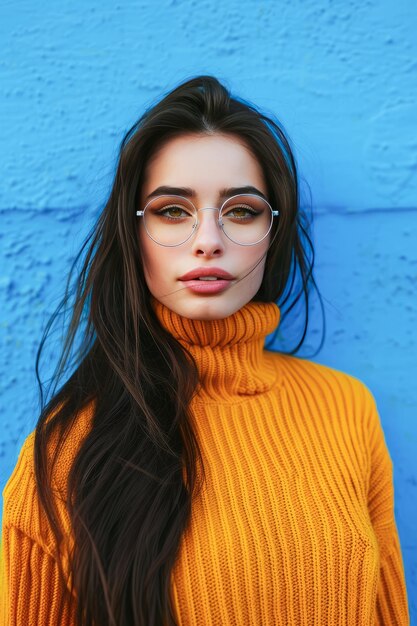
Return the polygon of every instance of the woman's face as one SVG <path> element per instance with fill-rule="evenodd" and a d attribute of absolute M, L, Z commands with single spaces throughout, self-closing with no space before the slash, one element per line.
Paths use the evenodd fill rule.
<path fill-rule="evenodd" d="M 193 319 L 207 320 L 224 318 L 234 313 L 250 301 L 258 291 L 262 281 L 269 236 L 255 245 L 243 246 L 233 242 L 224 234 L 218 224 L 218 210 L 198 211 L 199 226 L 192 237 L 177 247 L 163 247 L 148 236 L 143 223 L 143 218 L 139 218 L 139 239 L 146 282 L 151 293 L 156 299 L 181 316 Z M 144 208 L 151 196 L 159 187 L 174 188 L 170 193 L 183 196 L 187 195 L 197 209 L 209 207 L 220 207 L 226 198 L 239 193 L 236 189 L 253 186 L 253 193 L 260 193 L 267 196 L 265 180 L 259 163 L 242 141 L 235 137 L 219 134 L 209 135 L 187 134 L 168 141 L 148 162 L 143 183 L 140 209 Z M 194 272 L 192 279 L 201 272 L 203 278 L 207 270 L 211 277 L 221 275 L 228 280 L 217 281 L 209 280 L 188 280 L 187 274 Z"/>

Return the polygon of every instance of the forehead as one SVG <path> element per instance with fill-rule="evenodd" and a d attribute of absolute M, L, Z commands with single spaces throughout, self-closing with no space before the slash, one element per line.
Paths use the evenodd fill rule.
<path fill-rule="evenodd" d="M 266 194 L 266 189 L 263 173 L 260 164 L 243 140 L 237 137 L 219 134 L 207 135 L 186 134 L 169 140 L 155 153 L 146 166 L 143 188 L 144 195 L 148 194 L 156 187 L 161 185 L 186 186 L 194 188 L 198 194 L 230 186 L 244 186 L 250 184 L 256 186 Z"/>

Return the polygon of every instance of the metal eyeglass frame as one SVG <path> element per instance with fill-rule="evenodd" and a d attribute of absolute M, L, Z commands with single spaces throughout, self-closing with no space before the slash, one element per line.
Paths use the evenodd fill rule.
<path fill-rule="evenodd" d="M 273 210 L 269 202 L 264 198 L 256 194 L 237 194 L 226 199 L 222 204 L 220 208 L 214 207 L 205 207 L 198 209 L 195 206 L 188 198 L 178 195 L 172 195 L 162 194 L 155 197 L 160 198 L 167 197 L 172 198 L 178 198 L 192 205 L 196 213 L 196 220 L 193 226 L 190 234 L 185 240 L 178 244 L 165 244 L 161 243 L 152 237 L 146 227 L 146 223 L 144 222 L 145 229 L 148 236 L 157 244 L 164 247 L 179 247 L 188 241 L 195 234 L 200 223 L 198 220 L 198 212 L 206 210 L 215 210 L 219 211 L 219 215 L 218 224 L 223 233 L 229 240 L 238 245 L 247 246 L 251 246 L 256 245 L 264 240 L 272 230 L 273 218 L 279 216 L 279 210 Z M 242 196 L 260 198 L 270 207 L 272 217 L 270 226 L 268 230 L 262 238 L 255 242 L 251 243 L 241 243 L 234 240 L 224 231 L 224 224 L 221 220 L 220 216 L 223 208 L 226 203 L 235 198 L 241 197 Z M 152 198 L 145 206 L 143 210 L 136 211 L 136 216 L 143 217 L 147 208 L 156 198 Z"/>

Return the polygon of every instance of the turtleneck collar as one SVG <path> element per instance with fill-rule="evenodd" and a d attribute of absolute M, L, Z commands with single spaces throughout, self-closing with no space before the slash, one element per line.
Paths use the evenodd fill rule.
<path fill-rule="evenodd" d="M 197 398 L 205 401 L 212 400 L 219 402 L 226 400 L 239 399 L 243 396 L 251 396 L 268 391 L 276 382 L 277 374 L 269 359 L 265 359 L 264 344 L 266 335 L 272 333 L 277 326 L 280 318 L 279 308 L 273 303 L 250 303 L 227 318 L 207 321 L 203 320 L 194 320 L 180 316 L 158 301 L 154 301 L 154 308 L 161 325 L 181 343 L 193 357 L 198 368 L 201 387 L 198 392 Z"/>

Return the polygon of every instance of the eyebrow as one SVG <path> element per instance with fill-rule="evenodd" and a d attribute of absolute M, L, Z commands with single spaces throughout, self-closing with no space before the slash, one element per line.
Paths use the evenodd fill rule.
<path fill-rule="evenodd" d="M 196 191 L 191 188 L 185 187 L 175 187 L 163 185 L 158 187 L 149 194 L 146 199 L 147 200 L 153 197 L 161 195 L 179 195 L 185 197 L 190 197 L 192 198 L 196 196 Z M 267 197 L 258 189 L 255 186 L 247 185 L 248 186 L 224 188 L 220 190 L 219 195 L 221 199 L 230 197 L 235 195 L 246 194 L 255 194 L 260 196 L 267 200 Z"/>

